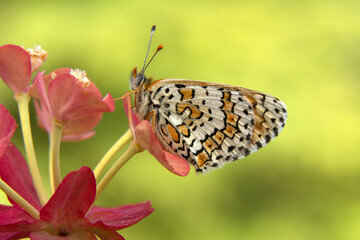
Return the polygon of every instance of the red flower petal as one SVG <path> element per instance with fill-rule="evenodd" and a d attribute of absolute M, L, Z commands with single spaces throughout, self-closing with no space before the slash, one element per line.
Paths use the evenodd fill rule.
<path fill-rule="evenodd" d="M 97 239 L 95 235 L 92 232 L 83 230 L 69 235 L 67 236 L 57 236 L 45 231 L 39 231 L 31 232 L 30 235 L 31 240 L 95 240 Z"/>
<path fill-rule="evenodd" d="M 0 205 L 0 239 L 21 239 L 29 236 L 29 232 L 36 230 L 44 229 L 47 225 L 44 221 L 37 221 L 33 219 L 30 215 L 23 211 L 10 206 L 6 206 Z"/>
<path fill-rule="evenodd" d="M 10 143 L 8 148 L 0 159 L 0 175 L 3 180 L 34 207 L 38 210 L 41 208 L 41 205 L 36 192 L 33 182 L 32 178 L 29 171 L 28 166 L 20 151 L 14 145 Z M 17 209 L 22 209 L 18 204 L 13 201 L 14 200 L 8 199 Z"/>
<path fill-rule="evenodd" d="M 24 221 L 33 222 L 34 220 L 31 216 L 24 211 L 18 209 L 11 206 L 0 205 L 0 217 L 1 215 L 0 222 L 0 226 L 7 225 L 19 222 L 20 221 Z"/>
<path fill-rule="evenodd" d="M 73 229 L 77 229 L 79 226 L 75 225 L 82 221 L 86 213 L 89 209 L 95 199 L 96 187 L 96 181 L 93 173 L 89 167 L 82 167 L 80 170 L 69 173 L 63 180 L 49 201 L 40 211 L 40 219 L 47 221 L 53 225 L 56 233 L 65 230 L 69 233 L 71 233 Z"/>
<path fill-rule="evenodd" d="M 16 124 L 14 119 L 9 112 L 4 106 L 0 104 L 0 152 L 0 157 L 1 157 L 8 146 L 9 143 L 12 137 L 12 136 L 16 129 Z"/>
<path fill-rule="evenodd" d="M 0 76 L 5 83 L 11 88 L 14 93 L 24 92 L 28 86 L 30 82 L 31 78 L 31 62 L 30 55 L 22 47 L 14 45 L 8 45 L 0 46 Z"/>
<path fill-rule="evenodd" d="M 154 210 L 151 206 L 150 200 L 149 201 L 137 204 L 126 205 L 119 207 L 112 208 L 108 208 L 93 206 L 88 213 L 87 218 L 90 222 L 94 226 L 105 229 L 112 230 L 117 230 L 125 228 L 135 224 L 152 213 Z"/>
<path fill-rule="evenodd" d="M 105 240 L 126 240 L 121 235 L 114 231 L 111 231 L 98 228 L 94 227 L 90 229 L 92 230 L 91 231 L 95 233 L 100 239 Z"/>
<path fill-rule="evenodd" d="M 15 232 L 7 233 L 9 232 L 1 233 L 0 231 L 0 239 L 22 239 L 27 237 L 28 235 L 23 233 Z"/>

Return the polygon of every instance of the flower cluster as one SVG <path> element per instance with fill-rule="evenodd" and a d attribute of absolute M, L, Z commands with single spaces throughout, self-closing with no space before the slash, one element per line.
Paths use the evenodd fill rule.
<path fill-rule="evenodd" d="M 87 166 L 83 166 L 79 170 L 70 172 L 62 180 L 60 170 L 60 146 L 62 141 L 80 141 L 95 135 L 94 127 L 101 121 L 104 112 L 114 112 L 115 104 L 111 95 L 102 96 L 99 90 L 87 76 L 85 71 L 67 68 L 58 69 L 47 74 L 43 72 L 35 72 L 47 58 L 47 52 L 38 47 L 26 50 L 22 47 L 14 45 L 0 46 L 0 77 L 4 82 L 14 93 L 14 98 L 18 105 L 20 124 L 23 136 L 26 156 L 24 157 L 15 145 L 11 143 L 11 139 L 17 127 L 16 121 L 5 107 L 0 104 L 0 189 L 6 193 L 12 206 L 0 205 L 0 239 L 18 239 L 26 237 L 37 240 L 44 239 L 98 239 L 125 239 L 116 231 L 135 224 L 152 213 L 153 209 L 149 201 L 136 204 L 110 208 L 98 207 L 93 204 L 102 191 L 117 172 L 132 156 L 144 150 L 148 151 L 165 167 L 171 172 L 180 176 L 186 176 L 189 171 L 189 165 L 185 160 L 163 150 L 152 129 L 151 124 L 147 121 L 140 121 L 132 109 L 129 94 L 124 99 L 124 108 L 129 121 L 130 128 L 108 151 L 93 170 Z M 29 103 L 32 98 L 35 105 L 38 125 L 50 135 L 49 161 L 51 196 L 47 195 L 40 173 L 34 149 L 30 124 L 29 109 Z M 121 148 L 125 146 L 131 142 L 126 151 L 104 175 L 105 167 Z M 36 75 L 31 83 L 32 74 Z"/>

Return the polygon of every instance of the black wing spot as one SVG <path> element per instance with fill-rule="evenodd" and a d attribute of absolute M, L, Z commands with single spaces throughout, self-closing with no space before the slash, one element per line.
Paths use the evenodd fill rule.
<path fill-rule="evenodd" d="M 284 118 L 282 117 L 280 117 L 279 121 L 280 119 L 280 122 L 284 123 Z"/>
<path fill-rule="evenodd" d="M 159 103 L 161 104 L 165 97 L 164 95 L 159 98 Z"/>
<path fill-rule="evenodd" d="M 228 148 L 228 152 L 232 152 L 235 148 L 235 146 L 229 146 Z"/>
<path fill-rule="evenodd" d="M 186 86 L 182 84 L 175 84 L 175 87 L 180 88 L 185 88 Z"/>
<path fill-rule="evenodd" d="M 258 140 L 256 143 L 258 149 L 259 149 L 263 146 L 262 145 Z"/>
<path fill-rule="evenodd" d="M 219 159 L 223 158 L 223 155 L 218 155 L 216 158 L 216 160 L 221 160 Z"/>
<path fill-rule="evenodd" d="M 275 134 L 275 136 L 278 136 L 278 132 L 279 134 L 278 129 L 277 127 L 274 127 L 273 130 Z"/>

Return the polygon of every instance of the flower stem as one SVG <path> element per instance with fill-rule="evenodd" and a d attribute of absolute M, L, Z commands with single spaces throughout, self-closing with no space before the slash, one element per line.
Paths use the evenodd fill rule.
<path fill-rule="evenodd" d="M 29 103 L 30 99 L 29 95 L 24 93 L 14 95 L 15 100 L 17 101 L 20 118 L 22 132 L 25 149 L 29 165 L 30 170 L 35 186 L 37 192 L 42 206 L 45 205 L 48 200 L 44 186 L 41 177 L 36 157 L 31 130 L 30 118 L 29 113 Z"/>
<path fill-rule="evenodd" d="M 30 204 L 21 196 L 15 191 L 5 182 L 1 179 L 0 180 L 0 189 L 10 198 L 18 204 L 28 213 L 34 218 L 37 219 L 39 219 L 39 212 Z"/>
<path fill-rule="evenodd" d="M 115 143 L 107 152 L 100 161 L 96 167 L 94 171 L 95 178 L 98 179 L 104 170 L 106 166 L 111 160 L 121 149 L 121 148 L 133 139 L 130 129 L 128 129 L 124 135 L 118 139 Z"/>
<path fill-rule="evenodd" d="M 52 123 L 52 127 L 50 137 L 50 145 L 49 158 L 49 162 L 50 180 L 51 192 L 54 193 L 61 181 L 60 160 L 60 148 L 62 133 L 63 127 L 64 129 L 64 124 L 58 122 L 54 119 Z"/>
<path fill-rule="evenodd" d="M 96 195 L 96 199 L 95 197 L 96 200 L 110 181 L 125 163 L 132 157 L 136 154 L 142 151 L 143 151 L 136 143 L 134 140 L 130 145 L 129 147 L 123 154 L 115 163 L 109 170 L 101 180 L 97 186 Z"/>

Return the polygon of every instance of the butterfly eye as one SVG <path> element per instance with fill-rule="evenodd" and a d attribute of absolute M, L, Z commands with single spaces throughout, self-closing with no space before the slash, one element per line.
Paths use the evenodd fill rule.
<path fill-rule="evenodd" d="M 137 67 L 136 67 L 131 71 L 129 79 L 130 88 L 133 90 L 137 90 L 139 86 L 143 83 L 146 78 L 143 73 L 143 72 L 138 73 L 137 71 Z"/>
<path fill-rule="evenodd" d="M 142 73 L 141 73 L 137 75 L 135 79 L 135 84 L 138 88 L 146 79 L 145 75 Z"/>

